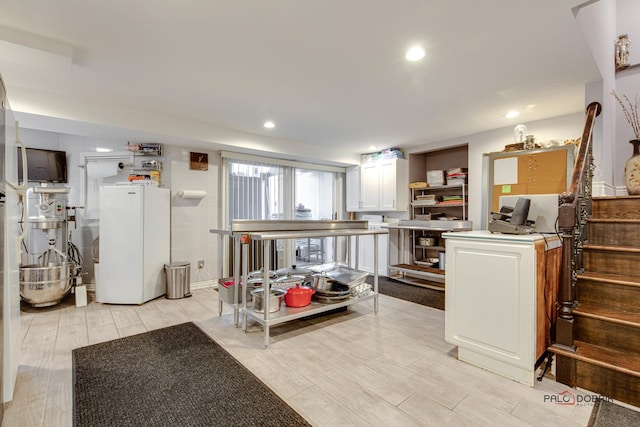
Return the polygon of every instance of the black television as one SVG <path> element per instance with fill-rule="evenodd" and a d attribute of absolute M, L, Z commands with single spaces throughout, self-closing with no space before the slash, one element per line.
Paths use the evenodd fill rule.
<path fill-rule="evenodd" d="M 67 169 L 66 152 L 64 151 L 42 149 L 30 148 L 26 148 L 28 182 L 56 183 L 67 183 Z M 22 156 L 21 149 L 18 147 L 18 179 L 22 182 Z"/>

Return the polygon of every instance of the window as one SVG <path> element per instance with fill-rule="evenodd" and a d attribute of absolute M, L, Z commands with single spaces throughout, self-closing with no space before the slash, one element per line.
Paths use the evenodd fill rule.
<path fill-rule="evenodd" d="M 329 220 L 338 216 L 335 211 L 334 182 L 336 173 L 306 169 L 295 169 L 295 218 L 301 220 Z M 303 264 L 312 263 L 320 264 L 333 259 L 333 239 L 329 238 L 296 239 L 296 264 Z"/>
<path fill-rule="evenodd" d="M 283 194 L 284 170 L 282 166 L 254 162 L 238 161 L 233 160 L 228 163 L 228 219 L 228 225 L 230 229 L 232 220 L 237 219 L 249 219 L 260 220 L 284 218 Z"/>
<path fill-rule="evenodd" d="M 318 166 L 306 164 L 304 168 L 298 167 L 300 163 L 266 159 L 223 152 L 226 183 L 226 191 L 224 212 L 226 228 L 230 229 L 233 219 L 268 220 L 272 219 L 301 220 L 336 219 L 343 216 L 338 213 L 344 204 L 340 199 L 343 195 L 343 191 L 335 191 L 344 183 L 344 168 Z M 335 253 L 335 242 L 331 239 L 321 239 L 301 239 L 297 241 L 278 241 L 272 258 L 278 262 L 270 268 L 280 268 L 293 264 L 315 264 L 332 261 Z M 250 262 L 251 266 L 260 267 L 259 258 L 254 262 Z"/>

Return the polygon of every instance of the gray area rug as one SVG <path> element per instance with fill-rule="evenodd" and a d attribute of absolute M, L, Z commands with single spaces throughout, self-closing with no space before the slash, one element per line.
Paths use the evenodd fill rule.
<path fill-rule="evenodd" d="M 73 350 L 74 412 L 74 426 L 277 426 L 309 426 L 306 421 L 263 383 L 193 323 L 191 322 Z"/>
<path fill-rule="evenodd" d="M 384 276 L 379 276 L 378 281 L 379 293 L 385 295 L 401 299 L 423 305 L 442 310 L 445 308 L 445 292 L 441 291 L 413 285 L 394 280 Z M 367 276 L 367 283 L 373 283 L 373 276 Z"/>
<path fill-rule="evenodd" d="M 640 412 L 635 411 L 606 401 L 599 400 L 593 407 L 588 427 L 617 427 L 640 426 Z"/>

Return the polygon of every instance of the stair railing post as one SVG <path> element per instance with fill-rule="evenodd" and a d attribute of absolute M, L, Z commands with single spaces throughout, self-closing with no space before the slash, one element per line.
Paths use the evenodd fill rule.
<path fill-rule="evenodd" d="M 585 237 L 586 220 L 591 214 L 591 189 L 593 173 L 592 136 L 595 119 L 603 109 L 599 103 L 593 102 L 587 108 L 586 120 L 579 148 L 567 192 L 559 196 L 559 204 L 558 227 L 562 241 L 562 260 L 560 276 L 560 285 L 558 293 L 558 317 L 556 323 L 556 339 L 555 344 L 575 351 L 574 334 L 574 320 L 573 309 L 575 302 L 575 289 L 578 269 L 582 268 L 582 249 Z"/>
<path fill-rule="evenodd" d="M 576 196 L 572 193 L 565 193 L 560 196 L 560 205 L 559 210 L 558 225 L 562 240 L 562 259 L 560 277 L 560 283 L 558 297 L 558 317 L 556 323 L 556 344 L 561 345 L 575 351 L 573 328 L 574 321 L 573 308 L 575 297 L 574 276 L 575 260 L 574 253 L 576 216 L 577 212 L 575 200 Z"/>

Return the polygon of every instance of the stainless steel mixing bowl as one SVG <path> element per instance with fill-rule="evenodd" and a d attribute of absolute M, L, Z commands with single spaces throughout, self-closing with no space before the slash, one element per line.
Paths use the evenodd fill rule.
<path fill-rule="evenodd" d="M 43 267 L 36 264 L 21 266 L 19 270 L 20 292 L 22 299 L 28 303 L 36 307 L 45 307 L 54 305 L 60 302 L 69 292 L 71 288 L 71 282 L 70 278 L 72 263 L 65 263 Z"/>

